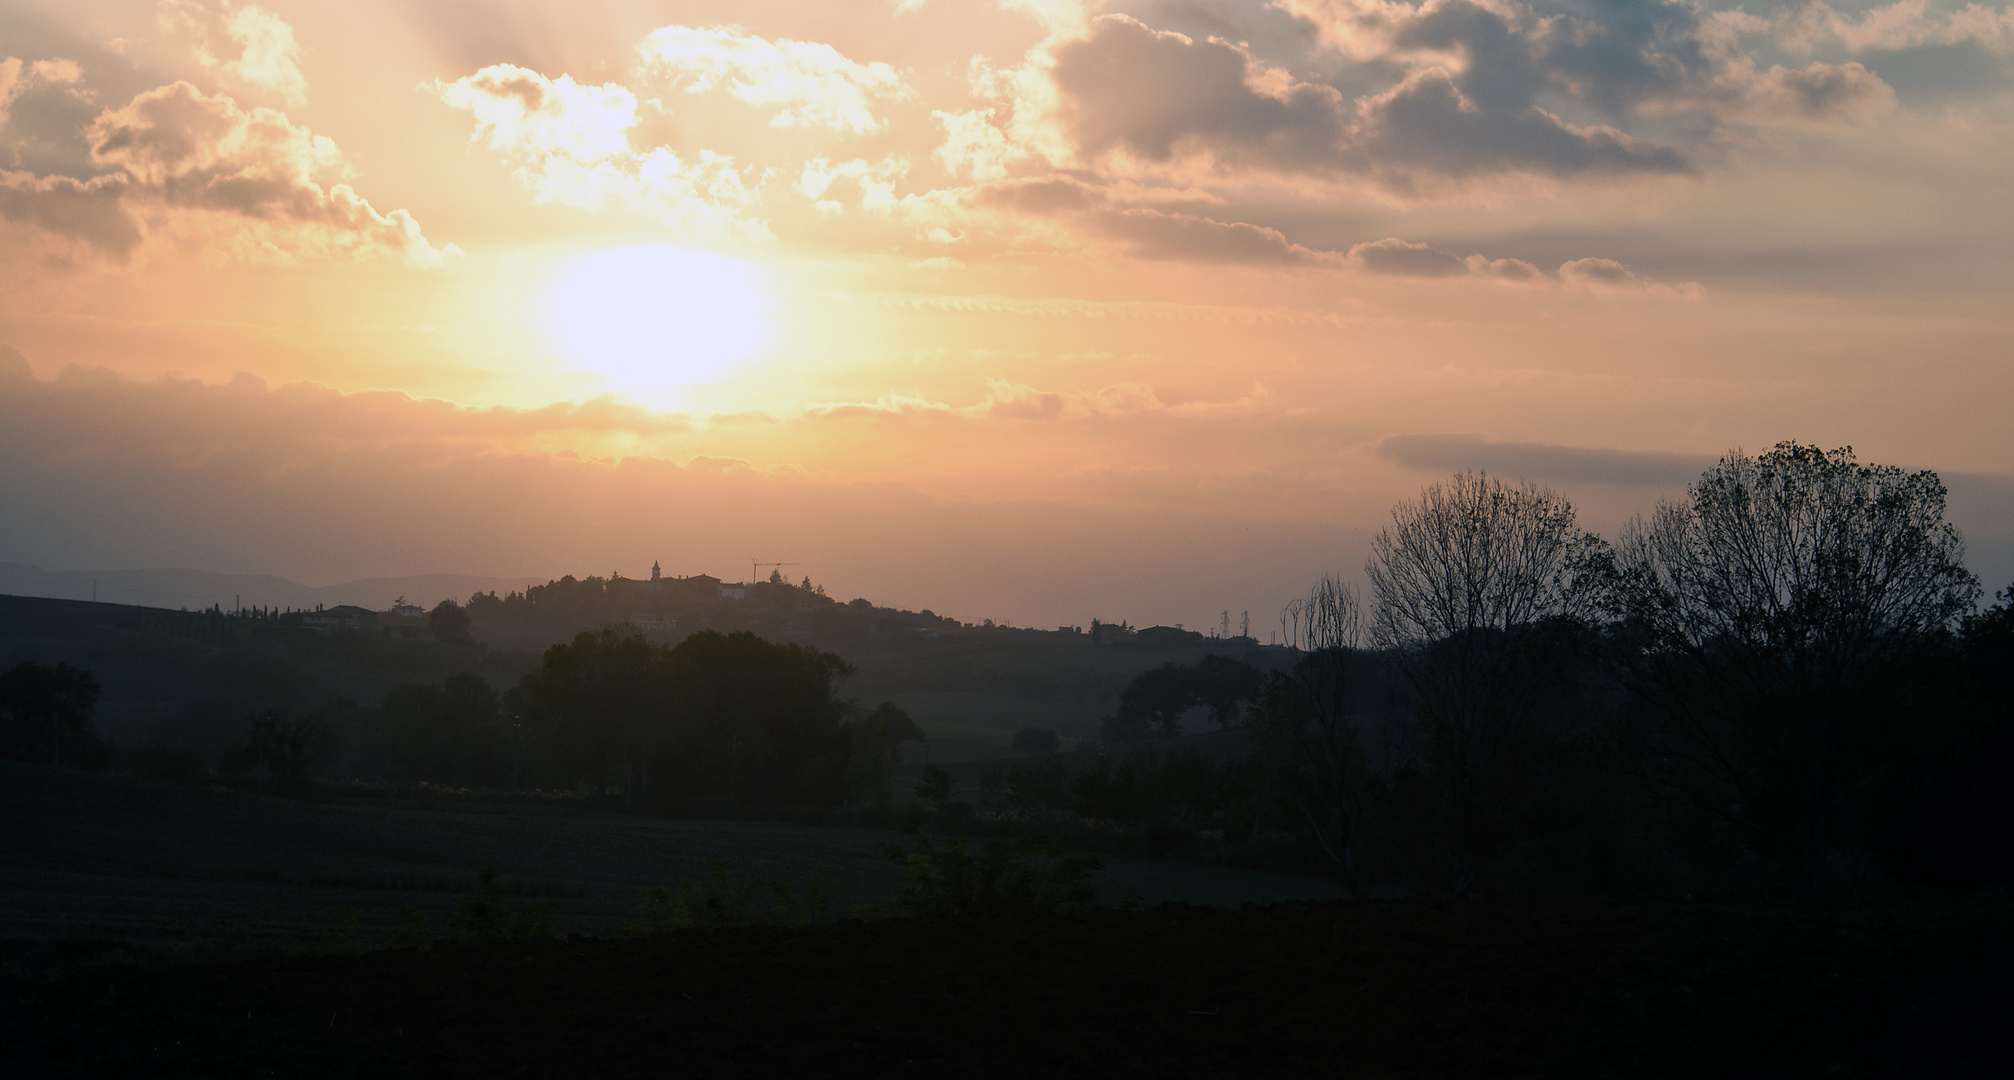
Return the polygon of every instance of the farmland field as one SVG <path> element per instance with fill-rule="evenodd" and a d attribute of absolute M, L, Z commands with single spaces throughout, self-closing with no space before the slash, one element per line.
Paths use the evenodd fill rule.
<path fill-rule="evenodd" d="M 2013 953 L 2005 900 L 1973 894 L 1835 899 L 1626 897 L 1545 902 L 1332 901 L 1223 909 L 1177 906 L 1000 922 L 853 921 L 798 930 L 770 927 L 685 931 L 642 940 L 577 939 L 342 955 L 222 955 L 200 963 L 133 963 L 113 955 L 51 974 L 0 975 L 0 1040 L 17 1075 L 44 1077 L 330 1077 L 701 1076 L 1024 1077 L 1028 1076 L 1713 1077 L 2004 1077 L 2010 1053 L 2004 973 Z"/>
<path fill-rule="evenodd" d="M 902 870 L 878 853 L 881 843 L 901 838 L 889 831 L 735 821 L 694 821 L 515 803 L 441 802 L 427 808 L 372 799 L 301 801 L 0 763 L 0 938 L 105 939 L 168 947 L 279 947 L 308 945 L 334 934 L 345 908 L 358 910 L 367 943 L 389 934 L 403 903 L 438 913 L 455 905 L 484 867 L 498 869 L 508 889 L 557 901 L 561 931 L 616 936 L 634 919 L 640 885 L 671 885 L 705 876 L 710 860 L 727 860 L 737 874 L 802 883 L 815 866 L 830 866 L 848 887 L 845 904 L 885 903 L 903 886 Z M 1106 904 L 1134 894 L 1149 904 L 1171 900 L 1220 905 L 1334 897 L 1335 887 L 1323 879 L 1114 857 L 1093 880 Z"/>

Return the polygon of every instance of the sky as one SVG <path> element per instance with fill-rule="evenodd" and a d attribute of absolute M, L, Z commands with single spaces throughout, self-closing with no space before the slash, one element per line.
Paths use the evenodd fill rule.
<path fill-rule="evenodd" d="M 1725 453 L 1794 439 L 1940 475 L 1988 590 L 2014 581 L 2014 263 L 2014 7 L 1911 0 L 1883 4 L 1465 0 L 754 0 L 706 2 L 15 0 L 0 10 L 0 558 L 60 570 L 164 566 L 279 575 L 314 585 L 399 574 L 736 573 L 753 558 L 785 561 L 840 596 L 1040 627 L 1114 619 L 1207 625 L 1248 610 L 1259 627 L 1325 570 L 1357 574 L 1392 505 L 1453 470 L 1480 469 L 1558 487 L 1609 537 Z"/>

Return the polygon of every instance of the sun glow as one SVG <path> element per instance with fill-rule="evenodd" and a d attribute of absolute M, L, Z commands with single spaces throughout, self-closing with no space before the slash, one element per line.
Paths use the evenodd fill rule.
<path fill-rule="evenodd" d="M 772 303 L 765 276 L 755 263 L 707 252 L 663 246 L 644 246 L 600 251 L 568 261 L 544 296 L 543 316 L 552 344 L 578 368 L 599 376 L 620 393 L 659 400 L 688 387 L 715 381 L 768 347 L 772 334 Z"/>

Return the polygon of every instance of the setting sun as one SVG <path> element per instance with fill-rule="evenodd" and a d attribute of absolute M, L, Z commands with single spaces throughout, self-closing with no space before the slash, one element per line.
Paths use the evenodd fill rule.
<path fill-rule="evenodd" d="M 760 353 L 771 341 L 772 305 L 763 273 L 751 262 L 702 251 L 663 246 L 647 246 L 600 251 L 573 259 L 562 267 L 544 298 L 544 320 L 553 345 L 576 367 L 599 376 L 617 393 L 652 398 L 722 377 L 737 363 Z"/>

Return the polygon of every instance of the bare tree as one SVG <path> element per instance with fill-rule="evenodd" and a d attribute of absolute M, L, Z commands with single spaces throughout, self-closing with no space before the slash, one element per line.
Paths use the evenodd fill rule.
<path fill-rule="evenodd" d="M 1517 783 L 1515 758 L 1561 670 L 1562 651 L 1582 618 L 1599 609 L 1599 572 L 1606 566 L 1607 547 L 1598 537 L 1579 531 L 1571 502 L 1557 492 L 1524 481 L 1514 486 L 1490 475 L 1464 473 L 1426 487 L 1419 498 L 1395 506 L 1392 525 L 1375 536 L 1366 570 L 1376 601 L 1372 638 L 1417 695 L 1417 767 L 1438 793 L 1439 819 L 1457 889 L 1477 859 L 1489 856 L 1507 833 L 1503 789 Z"/>
<path fill-rule="evenodd" d="M 1513 487 L 1490 475 L 1464 473 L 1428 486 L 1417 501 L 1403 501 L 1393 509 L 1394 524 L 1375 536 L 1366 569 L 1377 603 L 1374 635 L 1381 647 L 1405 647 L 1482 630 L 1506 630 L 1558 616 L 1588 614 L 1597 601 L 1580 574 L 1587 546 L 1600 542 L 1576 530 L 1575 511 L 1564 495 L 1525 481 Z"/>
<path fill-rule="evenodd" d="M 1372 659 L 1361 651 L 1361 604 L 1354 589 L 1338 575 L 1324 574 L 1305 598 L 1294 600 L 1282 614 L 1283 630 L 1290 629 L 1288 643 L 1304 653 L 1290 674 L 1273 673 L 1261 687 L 1246 718 L 1248 732 L 1266 765 L 1269 784 L 1276 784 L 1325 852 L 1346 889 L 1357 891 L 1358 850 L 1365 816 L 1379 784 L 1369 759 L 1363 720 Z"/>
<path fill-rule="evenodd" d="M 1630 524 L 1618 549 L 1615 604 L 1637 633 L 1629 667 L 1663 719 L 1661 750 L 1675 765 L 1666 778 L 1681 784 L 1705 808 L 1742 827 L 1756 846 L 1800 868 L 1810 888 L 1864 863 L 1865 847 L 1855 852 L 1850 820 L 1880 764 L 1883 728 L 1903 716 L 1891 667 L 1920 644 L 1955 626 L 1981 595 L 1976 578 L 1963 566 L 1963 538 L 1944 518 L 1945 489 L 1934 473 L 1856 463 L 1850 447 L 1832 451 L 1786 442 L 1754 459 L 1732 451 L 1689 488 L 1687 497 Z"/>

